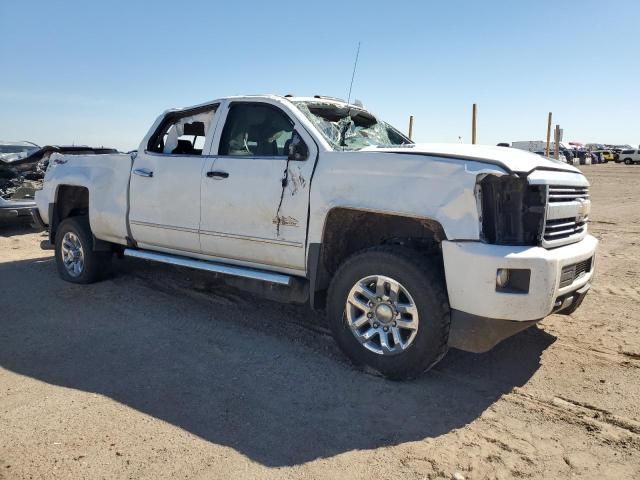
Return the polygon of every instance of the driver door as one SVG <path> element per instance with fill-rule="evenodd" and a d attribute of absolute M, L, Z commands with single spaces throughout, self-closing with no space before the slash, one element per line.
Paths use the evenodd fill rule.
<path fill-rule="evenodd" d="M 207 161 L 201 187 L 201 202 L 200 241 L 203 253 L 233 263 L 254 266 L 267 265 L 277 270 L 297 274 L 305 272 L 305 249 L 308 212 L 310 179 L 317 152 L 315 144 L 295 119 L 277 105 L 262 101 L 234 101 L 225 106 L 223 116 L 224 126 L 214 140 L 212 151 L 218 153 Z M 298 133 L 309 149 L 308 156 L 302 160 L 288 160 L 288 147 L 294 132 Z"/>

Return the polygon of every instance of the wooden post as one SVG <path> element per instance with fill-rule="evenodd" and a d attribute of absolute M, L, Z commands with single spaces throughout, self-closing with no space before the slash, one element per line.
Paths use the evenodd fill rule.
<path fill-rule="evenodd" d="M 472 144 L 476 144 L 477 138 L 477 106 L 474 102 L 472 110 Z"/>
<path fill-rule="evenodd" d="M 551 134 L 552 116 L 552 112 L 549 112 L 548 117 L 547 134 L 546 141 L 546 145 L 545 156 L 549 158 L 550 150 L 550 138 Z"/>
<path fill-rule="evenodd" d="M 555 129 L 554 152 L 554 156 L 557 161 L 559 158 L 559 143 L 560 131 L 560 127 L 557 123 Z"/>
<path fill-rule="evenodd" d="M 411 141 L 412 139 L 413 127 L 414 117 L 412 114 L 409 118 L 409 122 L 408 137 Z"/>

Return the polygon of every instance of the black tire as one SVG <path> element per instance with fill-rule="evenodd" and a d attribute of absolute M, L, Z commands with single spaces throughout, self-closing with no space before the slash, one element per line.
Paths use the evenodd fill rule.
<path fill-rule="evenodd" d="M 99 280 L 107 276 L 110 270 L 112 256 L 112 252 L 97 252 L 93 250 L 93 238 L 87 216 L 79 216 L 67 218 L 60 223 L 56 232 L 55 239 L 55 257 L 59 275 L 66 281 L 79 284 L 88 284 Z M 64 265 L 62 249 L 62 244 L 66 234 L 70 232 L 75 235 L 80 242 L 84 259 L 84 263 L 81 272 L 75 276 L 70 273 Z"/>
<path fill-rule="evenodd" d="M 443 358 L 447 351 L 450 325 L 450 311 L 443 272 L 436 263 L 421 253 L 401 246 L 381 246 L 364 250 L 353 255 L 343 263 L 333 277 L 328 293 L 327 304 L 328 322 L 336 342 L 343 352 L 357 365 L 367 365 L 388 378 L 398 380 L 416 377 L 430 368 Z M 393 355 L 382 355 L 366 349 L 353 334 L 346 320 L 345 307 L 350 290 L 358 281 L 370 275 L 381 275 L 389 277 L 400 283 L 412 296 L 418 311 L 419 327 L 412 343 L 403 352 Z"/>
<path fill-rule="evenodd" d="M 627 165 L 631 165 L 633 162 L 631 158 L 627 158 L 625 159 L 624 160 L 624 164 Z"/>

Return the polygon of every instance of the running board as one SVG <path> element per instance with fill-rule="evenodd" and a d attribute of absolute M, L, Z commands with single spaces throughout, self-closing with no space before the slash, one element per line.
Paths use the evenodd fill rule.
<path fill-rule="evenodd" d="M 287 275 L 245 267 L 195 259 L 191 258 L 162 253 L 154 252 L 146 250 L 137 250 L 128 248 L 124 250 L 124 256 L 136 258 L 179 266 L 234 276 L 258 280 L 276 284 L 289 286 L 291 277 Z"/>

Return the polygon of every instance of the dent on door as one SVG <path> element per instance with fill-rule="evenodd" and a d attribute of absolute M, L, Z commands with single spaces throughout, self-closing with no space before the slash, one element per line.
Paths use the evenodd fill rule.
<path fill-rule="evenodd" d="M 298 227 L 300 223 L 299 219 L 293 216 L 286 214 L 286 196 L 293 197 L 297 195 L 301 195 L 306 191 L 307 181 L 302 170 L 298 164 L 293 164 L 289 161 L 282 182 L 283 183 L 281 200 L 272 222 L 276 227 L 276 237 L 281 237 L 281 227 Z"/>

